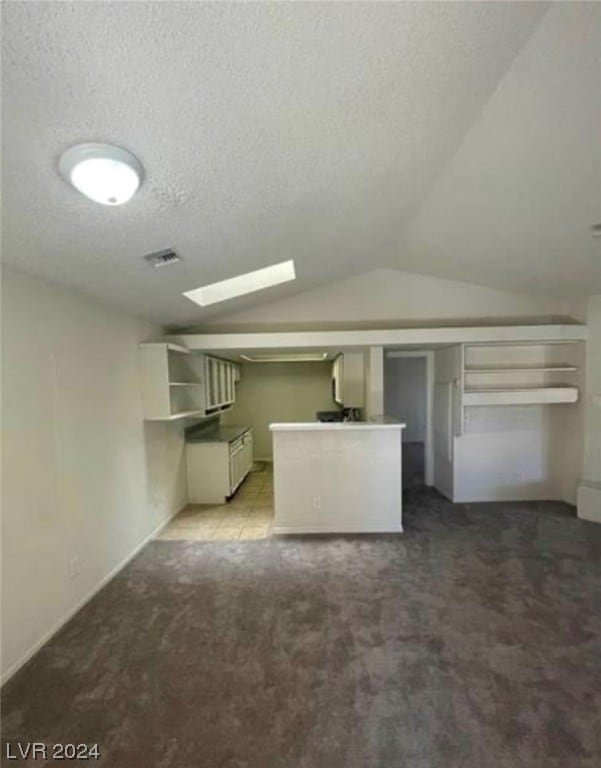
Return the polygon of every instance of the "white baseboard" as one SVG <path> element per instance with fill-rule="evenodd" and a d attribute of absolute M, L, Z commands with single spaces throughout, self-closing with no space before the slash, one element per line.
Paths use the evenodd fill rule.
<path fill-rule="evenodd" d="M 404 532 L 402 526 L 395 528 L 388 527 L 380 528 L 366 528 L 365 526 L 347 527 L 342 530 L 337 527 L 318 527 L 313 525 L 307 526 L 292 526 L 272 525 L 271 533 L 278 535 L 313 534 L 333 534 L 340 535 L 361 533 L 362 534 L 395 534 Z"/>
<path fill-rule="evenodd" d="M 601 523 L 601 483 L 583 483 L 578 487 L 577 502 L 577 510 L 578 518 L 592 522 Z"/>
<path fill-rule="evenodd" d="M 2 686 L 24 665 L 79 611 L 139 553 L 141 549 L 161 531 L 187 504 L 179 508 L 163 521 L 150 533 L 144 539 L 141 543 L 116 566 L 94 587 L 82 598 L 48 631 L 16 662 L 9 667 L 2 675 L 0 679 L 0 686 Z"/>

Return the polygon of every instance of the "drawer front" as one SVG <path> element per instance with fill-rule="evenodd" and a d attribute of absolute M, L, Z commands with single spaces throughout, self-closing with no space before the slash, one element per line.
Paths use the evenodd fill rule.
<path fill-rule="evenodd" d="M 242 438 L 237 438 L 236 440 L 229 444 L 229 450 L 230 456 L 232 456 L 243 448 L 243 443 Z"/>

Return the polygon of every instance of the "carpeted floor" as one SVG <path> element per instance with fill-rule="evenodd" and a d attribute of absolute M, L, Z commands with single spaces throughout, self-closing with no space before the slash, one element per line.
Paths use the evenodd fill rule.
<path fill-rule="evenodd" d="M 404 536 L 312 537 L 239 542 L 153 542 L 9 682 L 3 692 L 3 737 L 9 740 L 100 743 L 101 766 L 128 768 L 600 768 L 601 759 L 601 527 L 575 520 L 572 509 L 560 504 L 451 505 L 434 492 L 424 489 L 407 493 Z M 4 761 L 3 765 L 51 765 L 43 761 Z"/>

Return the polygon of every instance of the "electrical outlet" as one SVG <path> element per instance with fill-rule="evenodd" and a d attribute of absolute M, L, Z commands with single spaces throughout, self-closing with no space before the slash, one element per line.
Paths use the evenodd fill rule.
<path fill-rule="evenodd" d="M 81 574 L 81 568 L 79 558 L 75 555 L 69 562 L 69 575 L 72 580 Z"/>
<path fill-rule="evenodd" d="M 318 510 L 321 508 L 321 497 L 319 496 L 314 496 L 312 500 L 312 503 L 313 509 Z"/>

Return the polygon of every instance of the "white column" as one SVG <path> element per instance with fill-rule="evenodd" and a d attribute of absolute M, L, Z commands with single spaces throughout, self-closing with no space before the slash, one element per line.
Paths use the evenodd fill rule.
<path fill-rule="evenodd" d="M 584 422 L 584 453 L 581 482 L 578 491 L 578 517 L 601 523 L 601 295 L 589 298 L 588 313 L 589 334 L 586 351 L 585 413 Z"/>
<path fill-rule="evenodd" d="M 384 416 L 384 358 L 382 346 L 372 346 L 366 350 L 366 373 L 365 384 L 366 388 L 365 407 L 367 419 Z"/>

